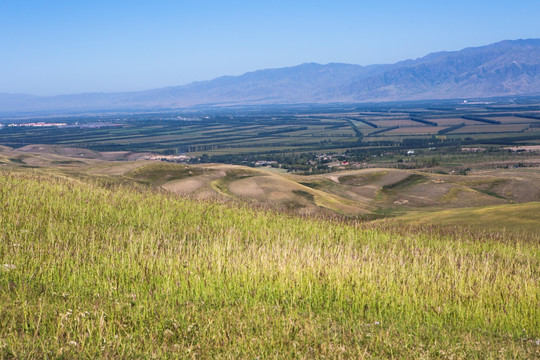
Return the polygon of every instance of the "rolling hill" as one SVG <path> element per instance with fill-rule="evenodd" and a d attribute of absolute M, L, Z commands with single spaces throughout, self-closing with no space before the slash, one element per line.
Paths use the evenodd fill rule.
<path fill-rule="evenodd" d="M 467 175 L 445 175 L 419 170 L 380 168 L 341 171 L 314 175 L 302 175 L 280 172 L 276 169 L 222 164 L 207 164 L 189 165 L 139 160 L 144 155 L 125 151 L 115 152 L 101 152 L 47 145 L 29 145 L 18 149 L 0 147 L 0 169 L 25 169 L 31 171 L 44 171 L 64 176 L 88 179 L 108 184 L 129 183 L 164 191 L 200 201 L 212 200 L 248 204 L 257 208 L 271 209 L 296 215 L 332 217 L 367 220 L 384 217 L 406 216 L 402 219 L 409 224 L 476 225 L 481 227 L 519 229 L 538 233 L 539 212 L 521 204 L 530 203 L 537 207 L 540 199 L 540 171 L 536 168 L 523 168 L 475 170 Z M 514 217 L 501 218 L 507 212 L 517 212 Z"/>
<path fill-rule="evenodd" d="M 453 233 L 409 229 L 394 221 L 380 227 L 359 222 L 301 216 L 256 208 L 238 201 L 224 203 L 186 198 L 132 181 L 122 183 L 122 177 L 86 177 L 58 154 L 36 155 L 32 166 L 26 164 L 31 158 L 14 157 L 7 148 L 0 165 L 0 325 L 0 358 L 89 358 L 228 359 L 232 358 L 313 359 L 511 358 L 516 359 L 538 359 L 540 330 L 538 237 L 509 233 L 500 236 L 461 229 Z M 124 173 L 132 179 L 158 184 L 200 174 L 207 170 L 174 165 L 165 169 L 140 161 L 139 166 Z M 236 167 L 238 180 L 215 183 L 222 191 L 233 191 L 234 182 L 250 181 L 248 169 Z M 386 188 L 402 191 L 421 183 L 419 177 L 395 179 Z M 384 176 L 360 177 L 342 174 L 349 183 L 390 181 Z M 519 209 L 537 223 L 538 202 Z M 99 164 L 97 159 L 88 159 L 93 168 L 123 167 L 127 164 Z M 496 213 L 488 209 L 479 218 L 504 216 L 505 208 L 497 208 Z M 38 167 L 38 162 L 56 158 L 57 168 Z"/>

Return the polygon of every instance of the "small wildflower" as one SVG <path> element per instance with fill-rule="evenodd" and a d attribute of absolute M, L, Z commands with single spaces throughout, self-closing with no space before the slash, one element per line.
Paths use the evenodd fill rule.
<path fill-rule="evenodd" d="M 540 338 L 539 338 L 535 340 L 535 344 L 539 346 L 540 346 Z"/>
<path fill-rule="evenodd" d="M 77 345 L 78 347 L 78 343 L 75 341 L 72 340 L 68 342 L 68 345 L 76 347 Z"/>
<path fill-rule="evenodd" d="M 3 269 L 7 271 L 8 271 L 16 269 L 16 265 L 12 264 L 3 264 Z"/>
<path fill-rule="evenodd" d="M 380 325 L 380 322 L 376 321 L 375 323 L 374 321 L 374 325 Z"/>

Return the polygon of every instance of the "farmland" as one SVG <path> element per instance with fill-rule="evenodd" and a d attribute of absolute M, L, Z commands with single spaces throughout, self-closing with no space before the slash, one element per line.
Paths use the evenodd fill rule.
<path fill-rule="evenodd" d="M 0 119 L 4 126 L 0 131 L 0 144 L 16 148 L 31 144 L 44 144 L 74 147 L 100 151 L 118 151 L 149 152 L 161 154 L 185 154 L 196 158 L 205 154 L 211 157 L 213 162 L 239 163 L 242 159 L 252 161 L 268 158 L 277 154 L 318 153 L 343 153 L 349 150 L 364 150 L 366 154 L 377 154 L 408 149 L 445 148 L 468 146 L 529 145 L 540 141 L 540 103 L 532 99 L 522 99 L 521 103 L 502 100 L 491 103 L 438 102 L 426 103 L 398 103 L 367 105 L 270 106 L 266 107 L 220 108 L 149 113 L 109 114 L 69 116 L 58 117 L 55 121 L 69 124 L 62 127 L 12 127 L 7 124 L 28 122 L 33 119 Z"/>

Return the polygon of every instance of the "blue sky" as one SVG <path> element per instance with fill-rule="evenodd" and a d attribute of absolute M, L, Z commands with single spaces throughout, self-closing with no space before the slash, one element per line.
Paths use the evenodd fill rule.
<path fill-rule="evenodd" d="M 266 1 L 156 0 L 152 1 L 96 0 L 59 1 L 3 0 L 0 4 L 0 92 L 46 95 L 92 92 L 130 91 L 185 84 L 193 81 L 209 79 L 223 75 L 236 75 L 259 69 L 291 66 L 307 62 L 340 62 L 367 65 L 377 63 L 390 63 L 423 56 L 431 52 L 484 45 L 506 39 L 540 38 L 540 1 L 461 1 L 396 1 L 392 0 L 366 1 L 302 1 Z"/>

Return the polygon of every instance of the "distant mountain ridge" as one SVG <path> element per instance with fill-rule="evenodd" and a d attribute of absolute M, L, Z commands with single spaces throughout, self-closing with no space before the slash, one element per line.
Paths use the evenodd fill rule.
<path fill-rule="evenodd" d="M 363 66 L 348 64 L 332 63 L 325 65 L 310 63 L 284 68 L 260 70 L 237 76 L 225 76 L 210 80 L 183 85 L 143 91 L 116 93 L 91 93 L 43 97 L 15 94 L 0 94 L 0 112 L 67 111 L 182 108 L 198 105 L 224 105 L 318 103 L 341 102 L 375 102 L 409 100 L 474 98 L 521 95 L 540 95 L 540 39 L 507 40 L 485 46 L 468 48 L 458 51 L 433 53 L 415 60 L 407 60 L 393 64 Z"/>

